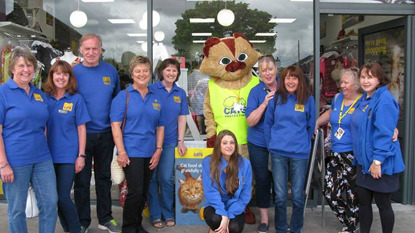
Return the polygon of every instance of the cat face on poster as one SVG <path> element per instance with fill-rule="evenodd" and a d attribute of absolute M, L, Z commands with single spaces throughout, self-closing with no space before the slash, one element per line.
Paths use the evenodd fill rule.
<path fill-rule="evenodd" d="M 192 177 L 191 173 L 184 171 L 185 179 L 178 178 L 180 185 L 178 192 L 179 199 L 182 206 L 182 213 L 188 212 L 189 210 L 195 212 L 193 213 L 198 213 L 198 208 L 204 197 L 204 192 L 202 182 L 202 175 L 200 175 L 196 178 Z M 185 169 L 178 166 L 178 169 L 183 171 Z"/>

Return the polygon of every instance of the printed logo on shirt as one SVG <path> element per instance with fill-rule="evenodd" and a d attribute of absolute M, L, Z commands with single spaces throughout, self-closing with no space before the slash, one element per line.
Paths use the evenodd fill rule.
<path fill-rule="evenodd" d="M 225 116 L 226 118 L 231 117 L 245 117 L 245 112 L 247 104 L 247 101 L 243 98 L 239 98 L 235 96 L 230 96 L 226 98 L 223 103 Z"/>
<path fill-rule="evenodd" d="M 43 100 L 40 94 L 34 93 L 33 92 L 34 99 L 37 101 L 43 102 Z"/>
<path fill-rule="evenodd" d="M 111 85 L 111 81 L 110 77 L 103 77 L 103 83 L 106 85 Z"/>
<path fill-rule="evenodd" d="M 158 102 L 157 104 L 158 100 L 157 99 L 153 100 L 156 102 L 152 104 L 153 105 L 153 109 L 160 111 L 160 105 Z"/>
<path fill-rule="evenodd" d="M 305 112 L 304 111 L 305 106 L 300 104 L 296 104 L 295 107 L 295 111 L 301 112 Z"/>
<path fill-rule="evenodd" d="M 366 105 L 362 111 L 363 112 L 367 111 L 366 110 L 369 106 L 370 105 Z"/>
<path fill-rule="evenodd" d="M 181 100 L 179 96 L 174 96 L 174 102 L 179 103 L 181 103 Z"/>
<path fill-rule="evenodd" d="M 67 103 L 65 102 L 63 106 L 63 109 L 62 110 L 68 111 L 72 111 L 73 105 L 73 103 Z"/>
<path fill-rule="evenodd" d="M 353 113 L 355 110 L 355 108 L 351 108 L 348 113 L 349 114 L 353 114 Z"/>

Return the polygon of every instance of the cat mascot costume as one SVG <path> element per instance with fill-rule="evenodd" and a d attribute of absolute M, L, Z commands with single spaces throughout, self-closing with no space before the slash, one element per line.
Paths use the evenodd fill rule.
<path fill-rule="evenodd" d="M 234 33 L 232 37 L 221 38 L 213 37 L 208 39 L 204 45 L 203 52 L 205 56 L 200 68 L 201 72 L 211 77 L 208 84 L 204 102 L 204 113 L 206 125 L 207 147 L 213 147 L 217 133 L 225 129 L 231 130 L 235 135 L 239 144 L 238 151 L 244 157 L 249 158 L 247 146 L 247 132 L 248 126 L 245 115 L 245 111 L 250 90 L 259 83 L 259 78 L 252 75 L 252 68 L 258 60 L 260 53 L 253 49 L 253 45 L 249 42 L 245 36 L 239 33 Z M 246 216 L 246 223 L 255 224 L 255 217 L 251 211 L 247 208 L 245 212 Z"/>

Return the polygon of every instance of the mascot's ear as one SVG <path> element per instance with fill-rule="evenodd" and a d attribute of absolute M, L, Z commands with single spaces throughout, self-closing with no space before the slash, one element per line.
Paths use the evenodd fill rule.
<path fill-rule="evenodd" d="M 246 40 L 247 42 L 248 40 L 248 42 L 253 49 L 253 44 L 249 42 L 249 41 L 243 34 L 236 32 L 234 34 L 233 32 L 233 37 L 236 38 L 240 37 Z"/>
<path fill-rule="evenodd" d="M 210 48 L 217 44 L 221 42 L 219 38 L 215 37 L 214 37 L 207 39 L 204 46 L 203 51 L 205 57 L 209 57 L 209 52 Z"/>

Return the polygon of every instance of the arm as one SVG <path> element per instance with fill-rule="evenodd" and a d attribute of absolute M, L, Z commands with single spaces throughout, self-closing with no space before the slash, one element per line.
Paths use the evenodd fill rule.
<path fill-rule="evenodd" d="M 130 164 L 130 161 L 127 153 L 124 146 L 123 139 L 123 134 L 121 130 L 121 123 L 123 122 L 111 122 L 111 128 L 113 136 L 113 139 L 116 146 L 118 152 L 118 156 L 117 160 L 119 165 L 123 167 L 125 167 Z"/>
<path fill-rule="evenodd" d="M 164 136 L 164 126 L 158 126 L 156 130 L 156 147 L 158 148 L 162 148 L 163 144 Z M 157 167 L 161 154 L 162 151 L 160 149 L 156 149 L 150 161 L 150 167 L 149 165 L 150 170 L 152 170 Z"/>
<path fill-rule="evenodd" d="M 331 108 L 325 112 L 317 119 L 314 131 L 314 133 L 316 133 L 319 127 L 320 127 L 327 124 L 329 122 L 331 113 L 332 113 L 332 109 Z"/>
<path fill-rule="evenodd" d="M 86 140 L 86 125 L 84 124 L 77 126 L 78 136 L 79 142 L 79 146 L 78 153 L 81 154 L 85 154 Z M 75 173 L 79 173 L 84 167 L 85 163 L 85 158 L 80 157 L 78 156 L 75 162 Z"/>
<path fill-rule="evenodd" d="M 184 144 L 184 137 L 186 126 L 186 116 L 184 115 L 179 115 L 178 120 L 178 148 L 179 154 L 183 156 L 186 153 L 187 149 L 185 145 Z"/>
<path fill-rule="evenodd" d="M 314 134 L 316 125 L 316 115 L 314 98 L 311 96 L 310 95 L 308 102 L 309 107 L 307 119 L 307 128 L 309 139 L 310 140 L 311 140 Z"/>
<path fill-rule="evenodd" d="M 203 161 L 202 166 L 202 181 L 204 192 L 204 193 L 207 203 L 215 209 L 216 214 L 227 217 L 228 215 L 227 211 L 225 210 L 225 206 L 223 202 L 222 201 L 221 195 L 218 188 L 219 185 L 215 182 L 212 182 L 212 180 L 210 176 L 210 158 L 209 160 L 207 156 Z"/>
<path fill-rule="evenodd" d="M 214 117 L 210 102 L 210 95 L 209 88 L 208 88 L 205 95 L 204 104 L 204 111 L 206 130 L 206 138 L 208 142 L 208 148 L 209 146 L 213 147 L 214 141 L 216 134 L 216 122 L 214 121 Z M 213 138 L 210 140 L 208 139 Z"/>
<path fill-rule="evenodd" d="M 251 112 L 247 118 L 248 125 L 251 127 L 257 125 L 260 120 L 265 112 L 266 109 L 270 100 L 274 98 L 275 91 L 272 91 L 266 95 L 263 101 L 255 110 Z M 248 108 L 249 106 L 251 101 L 254 101 L 254 99 L 251 99 L 251 93 L 248 99 Z"/>
<path fill-rule="evenodd" d="M 234 218 L 237 215 L 244 212 L 245 207 L 248 205 L 251 199 L 252 183 L 252 170 L 251 165 L 249 161 L 244 159 L 244 163 L 248 163 L 244 165 L 244 169 L 242 174 L 242 178 L 245 180 L 240 181 L 240 183 L 244 182 L 243 183 L 242 189 L 237 201 L 230 206 L 228 210 L 228 215 L 230 219 Z"/>
<path fill-rule="evenodd" d="M 5 151 L 4 143 L 2 135 L 3 127 L 4 126 L 0 125 L 0 168 L 1 178 L 3 183 L 12 182 L 14 181 L 14 174 L 12 169 L 9 163 L 8 162 L 7 157 Z"/>
<path fill-rule="evenodd" d="M 276 99 L 272 99 L 274 100 L 271 100 L 269 105 L 266 110 L 264 122 L 264 136 L 266 141 L 267 147 L 268 149 L 271 137 L 271 129 L 274 123 L 274 101 L 276 101 Z"/>

